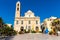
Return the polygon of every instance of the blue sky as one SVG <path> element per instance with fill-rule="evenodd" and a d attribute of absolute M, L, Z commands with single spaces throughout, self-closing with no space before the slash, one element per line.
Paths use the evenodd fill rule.
<path fill-rule="evenodd" d="M 55 16 L 60 18 L 60 0 L 19 0 L 20 1 L 21 3 L 21 16 L 24 16 L 24 13 L 28 11 L 28 10 L 32 10 L 35 14 L 35 15 L 40 17 L 41 21 L 42 22 L 45 18 L 49 18 L 51 16 Z M 0 0 L 0 17 L 2 17 L 5 23 L 9 23 L 13 24 L 14 23 L 15 11 L 16 3 L 18 0 L 5 0 Z"/>

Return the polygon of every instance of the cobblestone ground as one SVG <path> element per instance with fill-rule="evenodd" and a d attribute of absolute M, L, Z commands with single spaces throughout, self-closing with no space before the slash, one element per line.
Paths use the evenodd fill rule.
<path fill-rule="evenodd" d="M 45 34 L 41 34 L 35 33 L 37 34 L 32 33 L 34 34 L 28 33 L 30 34 L 22 34 L 10 37 L 9 37 L 4 40 L 60 40 L 60 35 L 58 36 L 51 35 Z"/>

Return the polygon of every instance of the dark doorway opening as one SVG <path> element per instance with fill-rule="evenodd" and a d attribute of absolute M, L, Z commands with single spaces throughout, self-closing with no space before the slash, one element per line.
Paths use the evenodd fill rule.
<path fill-rule="evenodd" d="M 40 27 L 36 26 L 36 32 L 39 32 L 39 28 Z"/>
<path fill-rule="evenodd" d="M 19 28 L 22 30 L 20 31 L 24 31 L 24 27 Z"/>

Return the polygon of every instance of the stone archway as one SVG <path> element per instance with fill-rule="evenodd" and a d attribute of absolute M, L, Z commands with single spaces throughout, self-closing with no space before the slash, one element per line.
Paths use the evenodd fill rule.
<path fill-rule="evenodd" d="M 20 32 L 18 33 L 23 34 L 24 34 L 24 27 L 22 26 L 21 25 Z"/>
<path fill-rule="evenodd" d="M 39 28 L 40 27 L 36 26 L 36 32 L 39 32 Z"/>
<path fill-rule="evenodd" d="M 23 26 L 19 29 L 22 31 L 24 31 L 24 27 Z"/>

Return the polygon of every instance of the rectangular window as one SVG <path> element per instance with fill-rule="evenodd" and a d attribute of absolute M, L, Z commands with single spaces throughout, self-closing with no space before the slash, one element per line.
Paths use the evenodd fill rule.
<path fill-rule="evenodd" d="M 36 21 L 36 24 L 38 24 L 38 21 Z"/>
<path fill-rule="evenodd" d="M 16 21 L 16 24 L 18 24 L 18 21 Z"/>
<path fill-rule="evenodd" d="M 21 24 L 23 24 L 23 21 L 21 21 Z"/>
<path fill-rule="evenodd" d="M 29 24 L 31 24 L 31 21 L 29 19 Z"/>
<path fill-rule="evenodd" d="M 27 26 L 26 24 L 26 28 L 27 30 Z"/>
<path fill-rule="evenodd" d="M 31 28 L 29 25 L 28 29 L 30 30 Z"/>

